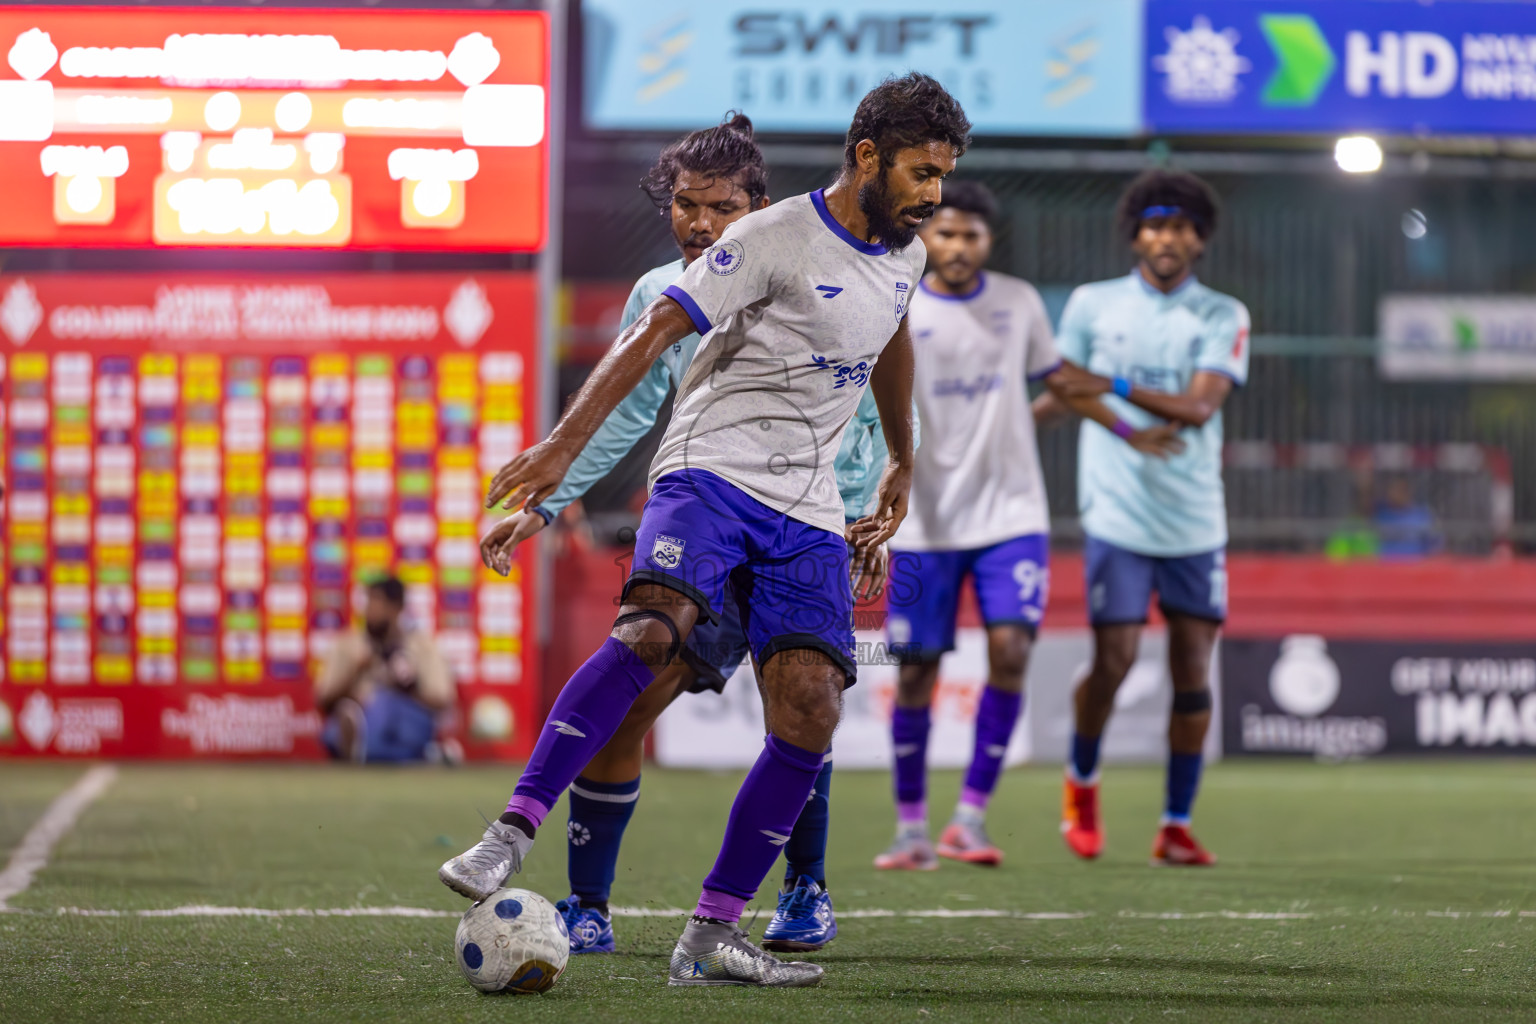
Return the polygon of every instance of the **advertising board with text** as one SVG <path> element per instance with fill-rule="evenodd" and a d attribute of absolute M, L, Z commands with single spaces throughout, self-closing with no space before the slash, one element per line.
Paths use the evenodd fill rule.
<path fill-rule="evenodd" d="M 205 246 L 537 250 L 544 243 L 549 24 L 541 12 L 0 6 L 0 190 L 8 199 L 0 215 L 0 246 Z"/>
<path fill-rule="evenodd" d="M 403 579 L 411 619 L 434 633 L 457 679 L 472 756 L 526 755 L 539 709 L 536 654 L 525 625 L 535 560 L 524 551 L 507 581 L 481 567 L 477 544 L 485 480 L 527 442 L 535 410 L 537 294 L 533 275 L 424 274 L 283 277 L 0 275 L 0 471 L 7 488 L 0 510 L 0 753 L 100 756 L 315 755 L 319 722 L 310 696 L 313 673 L 342 630 L 353 629 L 363 584 L 385 570 Z"/>
<path fill-rule="evenodd" d="M 1144 65 L 1147 127 L 1158 132 L 1355 132 L 1529 134 L 1536 131 L 1536 6 L 1526 3 L 1481 2 L 1419 3 L 1372 0 L 1147 0 Z"/>
<path fill-rule="evenodd" d="M 583 0 L 585 123 L 597 129 L 690 130 L 717 123 L 728 106 L 743 110 L 762 131 L 845 133 L 860 98 L 886 76 L 917 69 L 937 77 L 961 102 L 979 134 L 1126 135 L 1139 130 L 1141 0 L 1082 0 L 1069 4 L 1032 0 L 970 0 L 960 4 L 894 6 L 868 2 L 833 4 L 792 1 L 766 4 L 729 0 L 713 4 L 635 3 L 628 0 Z"/>

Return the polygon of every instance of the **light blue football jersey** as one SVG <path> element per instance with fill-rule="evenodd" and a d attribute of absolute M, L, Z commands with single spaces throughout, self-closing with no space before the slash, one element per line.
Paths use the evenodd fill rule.
<path fill-rule="evenodd" d="M 1192 277 L 1168 296 L 1151 287 L 1136 269 L 1129 276 L 1080 286 L 1072 294 L 1062 314 L 1057 344 L 1063 357 L 1104 376 L 1128 378 L 1137 388 L 1172 393 L 1184 392 L 1197 370 L 1222 374 L 1241 387 L 1246 381 L 1249 362 L 1249 313 L 1240 301 L 1205 287 Z M 1099 425 L 1085 420 L 1080 435 L 1078 490 L 1082 525 L 1088 535 L 1145 555 L 1172 557 L 1208 552 L 1224 546 L 1228 539 L 1222 470 L 1223 418 L 1219 410 L 1203 427 L 1182 430 L 1185 451 L 1163 460 L 1143 455 Z M 1112 394 L 1103 399 L 1122 418 L 1139 429 L 1160 420 Z"/>
<path fill-rule="evenodd" d="M 652 427 L 669 392 L 682 380 L 702 340 L 696 332 L 685 337 L 659 356 L 638 386 L 617 405 L 578 456 L 555 493 L 541 505 L 546 511 L 555 516 L 605 476 Z M 839 491 L 849 517 L 861 516 L 872 501 L 889 455 L 873 394 L 866 388 L 855 414 L 847 426 L 834 465 Z M 645 309 L 684 273 L 684 264 L 682 258 L 650 270 L 635 283 L 622 312 L 621 330 L 634 322 Z"/>

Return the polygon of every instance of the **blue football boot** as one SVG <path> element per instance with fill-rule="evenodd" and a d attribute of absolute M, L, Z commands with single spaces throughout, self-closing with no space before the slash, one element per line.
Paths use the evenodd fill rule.
<path fill-rule="evenodd" d="M 763 932 L 762 949 L 778 952 L 802 952 L 819 950 L 836 937 L 837 929 L 831 898 L 811 877 L 801 875 L 792 890 L 781 892 L 775 914 Z"/>
<path fill-rule="evenodd" d="M 612 953 L 615 949 L 615 939 L 610 919 L 594 908 L 582 906 L 578 897 L 572 895 L 566 899 L 557 902 L 556 907 L 565 921 L 569 935 L 570 951 L 571 955 L 589 953 Z"/>

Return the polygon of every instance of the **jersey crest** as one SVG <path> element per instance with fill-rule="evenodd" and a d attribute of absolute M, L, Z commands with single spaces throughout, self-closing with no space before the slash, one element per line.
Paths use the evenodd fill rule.
<path fill-rule="evenodd" d="M 680 563 L 685 544 L 683 540 L 663 535 L 657 534 L 653 544 L 650 560 L 659 567 L 665 569 L 675 569 Z"/>
<path fill-rule="evenodd" d="M 706 265 L 711 272 L 719 276 L 729 276 L 739 270 L 744 260 L 744 249 L 740 242 L 733 238 L 719 242 L 705 254 Z"/>
<path fill-rule="evenodd" d="M 895 315 L 898 322 L 903 318 L 906 312 L 910 295 L 910 287 L 908 282 L 895 282 Z"/>

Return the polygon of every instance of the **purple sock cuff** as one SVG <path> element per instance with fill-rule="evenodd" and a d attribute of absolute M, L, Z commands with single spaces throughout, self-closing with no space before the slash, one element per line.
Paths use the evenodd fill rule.
<path fill-rule="evenodd" d="M 806 750 L 781 739 L 770 733 L 766 738 L 765 744 L 768 752 L 776 760 L 790 767 L 814 774 L 819 773 L 826 758 L 826 753 Z"/>
<path fill-rule="evenodd" d="M 989 794 L 980 790 L 965 785 L 962 789 L 958 803 L 981 810 L 985 810 L 989 800 Z"/>
<path fill-rule="evenodd" d="M 1017 720 L 1016 719 L 1022 707 L 1023 699 L 1023 693 L 1013 693 L 1001 690 L 989 685 L 984 688 L 981 700 L 990 712 Z"/>
<path fill-rule="evenodd" d="M 634 688 L 633 700 L 637 698 L 655 680 L 655 674 L 635 652 L 620 640 L 610 635 L 589 662 L 595 667 L 605 672 L 610 671 L 621 671 Z"/>
<path fill-rule="evenodd" d="M 706 917 L 729 922 L 739 921 L 748 900 L 717 891 L 703 888 L 694 912 L 695 916 Z"/>
<path fill-rule="evenodd" d="M 923 822 L 927 820 L 926 801 L 902 801 L 897 804 L 898 821 L 902 823 Z"/>
<path fill-rule="evenodd" d="M 506 808 L 506 812 L 520 814 L 529 819 L 536 829 L 542 824 L 549 811 L 549 807 L 533 797 L 524 795 L 513 795 Z"/>
<path fill-rule="evenodd" d="M 920 729 L 926 732 L 930 724 L 931 716 L 930 706 L 925 705 L 920 707 L 906 707 L 896 706 L 893 710 L 893 723 L 898 730 L 903 726 Z"/>

